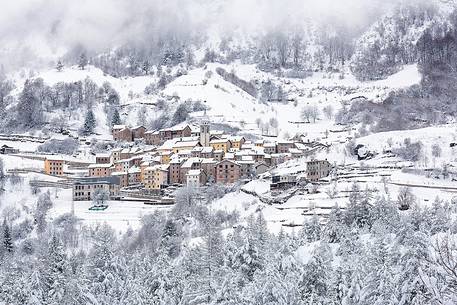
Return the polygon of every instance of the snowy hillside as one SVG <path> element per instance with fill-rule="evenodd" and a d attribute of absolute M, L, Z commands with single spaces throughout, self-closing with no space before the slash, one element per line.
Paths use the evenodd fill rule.
<path fill-rule="evenodd" d="M 457 0 L 346 0 L 291 0 L 286 3 L 272 0 L 160 0 L 38 1 L 16 0 L 0 4 L 0 305 L 121 305 L 318 305 L 457 305 Z"/>

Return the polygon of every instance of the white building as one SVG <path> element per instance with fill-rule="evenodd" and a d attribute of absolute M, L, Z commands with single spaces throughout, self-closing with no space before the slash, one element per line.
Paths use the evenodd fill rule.
<path fill-rule="evenodd" d="M 200 186 L 201 179 L 202 175 L 202 170 L 198 169 L 194 169 L 196 170 L 189 170 L 186 175 L 187 185 L 188 187 L 197 188 Z"/>

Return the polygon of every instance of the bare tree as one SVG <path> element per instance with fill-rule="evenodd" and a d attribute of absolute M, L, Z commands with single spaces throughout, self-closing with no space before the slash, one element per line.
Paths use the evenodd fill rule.
<path fill-rule="evenodd" d="M 434 168 L 435 167 L 436 159 L 440 157 L 442 153 L 441 147 L 437 144 L 433 144 L 432 147 L 433 164 Z"/>
<path fill-rule="evenodd" d="M 269 123 L 269 124 L 276 132 L 276 136 L 278 132 L 278 122 L 276 118 L 270 118 Z"/>
<path fill-rule="evenodd" d="M 323 112 L 326 118 L 330 120 L 331 119 L 333 118 L 334 110 L 333 106 L 332 105 L 328 105 L 323 108 Z"/>
<path fill-rule="evenodd" d="M 398 196 L 397 197 L 397 203 L 400 210 L 407 210 L 414 204 L 416 200 L 409 187 L 402 187 L 399 192 Z"/>
<path fill-rule="evenodd" d="M 302 117 L 303 119 L 309 121 L 307 122 L 311 122 L 311 119 L 313 119 L 313 123 L 315 123 L 319 115 L 319 110 L 317 106 L 315 105 L 306 105 L 302 110 Z"/>

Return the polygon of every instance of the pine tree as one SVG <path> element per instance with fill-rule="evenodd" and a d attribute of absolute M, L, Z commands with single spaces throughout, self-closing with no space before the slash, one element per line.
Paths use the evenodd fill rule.
<path fill-rule="evenodd" d="M 161 247 L 163 247 L 168 255 L 173 258 L 178 256 L 180 252 L 181 240 L 179 232 L 177 225 L 174 220 L 168 219 L 165 224 L 165 226 L 162 233 L 161 242 Z"/>
<path fill-rule="evenodd" d="M 357 183 L 353 183 L 349 197 L 349 203 L 345 212 L 346 216 L 346 222 L 348 226 L 355 224 L 360 227 L 369 226 L 371 225 L 370 216 L 370 208 L 372 196 L 372 192 L 368 189 L 367 189 L 362 193 Z"/>
<path fill-rule="evenodd" d="M 30 291 L 27 286 L 28 286 L 27 279 L 24 275 L 25 271 L 22 265 L 18 265 L 17 261 L 15 259 L 0 267 L 0 300 L 6 304 L 31 304 L 27 302 L 29 295 L 28 297 Z"/>
<path fill-rule="evenodd" d="M 118 301 L 125 292 L 125 269 L 126 269 L 124 257 L 115 251 L 116 239 L 113 229 L 106 223 L 99 227 L 94 237 L 94 245 L 88 256 L 87 276 L 90 281 L 90 290 L 97 298 L 101 304 L 114 304 L 116 299 Z"/>
<path fill-rule="evenodd" d="M 14 246 L 11 234 L 11 230 L 6 220 L 7 219 L 4 219 L 2 227 L 3 229 L 3 250 L 7 253 L 12 253 L 14 250 Z"/>
<path fill-rule="evenodd" d="M 87 57 L 85 53 L 81 53 L 80 58 L 79 56 L 78 67 L 82 70 L 84 70 L 88 63 L 88 61 Z"/>
<path fill-rule="evenodd" d="M 112 126 L 116 125 L 120 125 L 122 123 L 121 120 L 119 112 L 117 109 L 116 110 L 115 108 L 112 116 L 111 123 Z"/>
<path fill-rule="evenodd" d="M 42 99 L 40 99 L 38 95 L 39 91 L 37 88 L 39 84 L 34 81 L 26 80 L 24 87 L 19 97 L 17 108 L 18 115 L 17 120 L 23 124 L 27 127 L 38 127 L 42 123 L 43 119 Z"/>
<path fill-rule="evenodd" d="M 40 271 L 39 276 L 40 278 L 39 283 L 42 288 L 42 295 L 44 303 L 49 304 L 62 304 L 65 297 L 67 287 L 68 273 L 69 272 L 66 255 L 62 244 L 56 234 L 54 232 L 49 242 L 46 251 L 41 255 L 40 262 Z"/>
<path fill-rule="evenodd" d="M 361 290 L 361 294 L 363 299 L 372 304 L 398 304 L 398 299 L 396 298 L 394 286 L 394 275 L 398 256 L 398 249 L 392 246 L 393 242 L 386 237 L 382 236 L 376 239 L 369 249 L 369 257 L 368 262 L 365 266 L 367 274 L 363 280 L 363 286 Z"/>
<path fill-rule="evenodd" d="M 137 113 L 137 125 L 141 126 L 145 126 L 146 124 L 146 120 L 147 110 L 144 106 L 140 108 Z"/>
<path fill-rule="evenodd" d="M 343 232 L 346 228 L 344 221 L 344 214 L 341 210 L 337 204 L 329 214 L 328 221 L 324 228 L 323 233 L 326 239 L 330 243 L 335 243 L 340 241 Z"/>
<path fill-rule="evenodd" d="M 223 257 L 221 254 L 223 251 L 224 241 L 221 233 L 221 229 L 216 223 L 214 216 L 210 213 L 202 219 L 203 231 L 203 242 L 198 248 L 193 250 L 192 253 L 195 269 L 192 274 L 190 288 L 186 293 L 186 299 L 188 299 L 190 303 L 209 303 L 214 299 L 215 293 L 221 284 L 221 267 L 223 264 Z"/>
<path fill-rule="evenodd" d="M 60 60 L 59 60 L 56 65 L 56 69 L 59 73 L 60 72 L 63 70 L 64 66 Z"/>
<path fill-rule="evenodd" d="M 313 242 L 321 239 L 321 231 L 322 231 L 318 216 L 314 215 L 310 220 L 305 220 L 303 227 L 300 233 L 301 237 L 304 242 L 305 243 L 309 242 Z"/>
<path fill-rule="evenodd" d="M 268 241 L 270 238 L 270 234 L 268 230 L 267 223 L 264 217 L 262 212 L 260 212 L 255 219 L 251 216 L 248 219 L 248 238 L 253 244 L 262 254 L 266 254 L 265 251 L 268 251 Z"/>
<path fill-rule="evenodd" d="M 261 257 L 258 250 L 252 242 L 248 238 L 244 242 L 244 246 L 240 249 L 238 251 L 233 259 L 233 264 L 235 269 L 239 271 L 240 277 L 240 283 L 244 284 L 253 280 L 254 275 L 256 271 L 262 269 L 263 265 Z"/>
<path fill-rule="evenodd" d="M 430 218 L 431 222 L 431 234 L 435 234 L 439 232 L 444 232 L 448 230 L 451 222 L 450 221 L 450 214 L 449 207 L 446 205 L 437 197 L 434 202 L 432 207 L 429 212 L 430 212 L 431 216 Z"/>
<path fill-rule="evenodd" d="M 93 111 L 90 109 L 89 109 L 86 114 L 85 120 L 83 128 L 83 132 L 85 135 L 89 135 L 94 133 L 94 131 L 96 124 L 95 117 Z"/>
<path fill-rule="evenodd" d="M 150 71 L 151 66 L 149 61 L 147 60 L 146 60 L 143 62 L 142 69 L 145 75 L 148 75 Z"/>
<path fill-rule="evenodd" d="M 324 302 L 329 290 L 329 283 L 328 279 L 331 272 L 331 267 L 330 263 L 331 259 L 331 250 L 326 244 L 322 244 L 317 248 L 316 248 L 311 259 L 303 268 L 303 272 L 300 284 L 300 289 L 303 300 L 309 304 L 319 304 Z"/>

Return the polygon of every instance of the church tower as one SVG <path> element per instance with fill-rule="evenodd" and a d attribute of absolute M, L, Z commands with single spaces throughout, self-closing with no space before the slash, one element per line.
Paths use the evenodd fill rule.
<path fill-rule="evenodd" d="M 200 143 L 203 147 L 207 147 L 209 146 L 210 138 L 210 126 L 209 121 L 205 120 L 200 124 Z"/>

